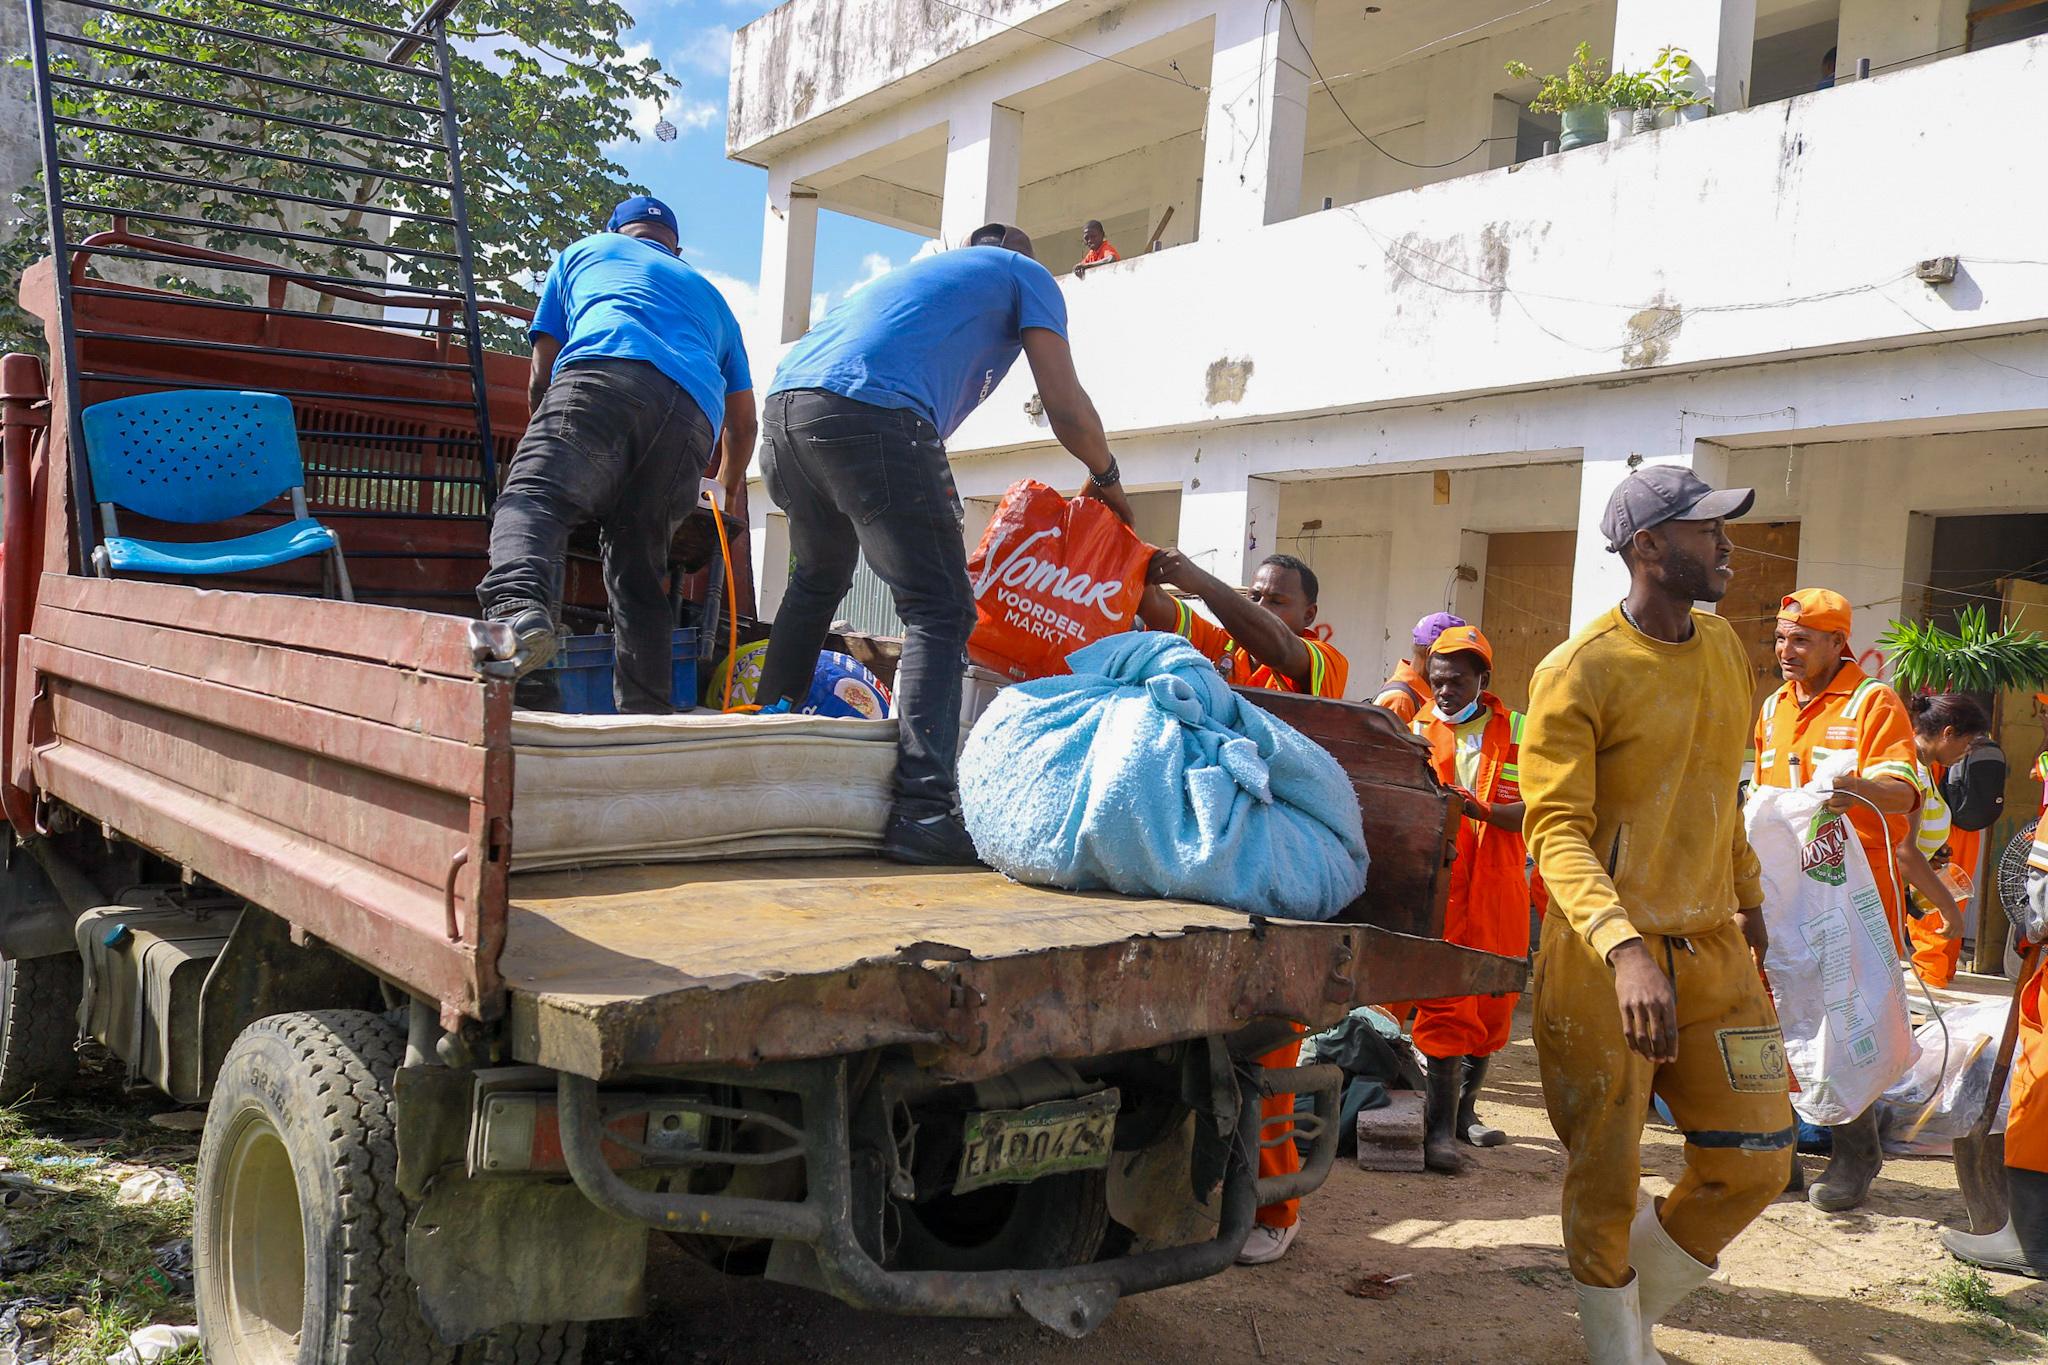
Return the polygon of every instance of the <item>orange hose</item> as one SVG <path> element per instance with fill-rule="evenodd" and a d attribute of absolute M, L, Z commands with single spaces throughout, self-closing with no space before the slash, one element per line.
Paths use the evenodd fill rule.
<path fill-rule="evenodd" d="M 712 508 L 725 576 L 725 605 L 730 625 L 727 670 L 721 709 L 727 712 L 732 711 L 731 696 L 737 668 L 738 632 L 736 601 L 736 583 L 732 565 L 731 551 L 722 509 L 714 503 Z M 715 630 L 715 621 L 709 626 Z"/>

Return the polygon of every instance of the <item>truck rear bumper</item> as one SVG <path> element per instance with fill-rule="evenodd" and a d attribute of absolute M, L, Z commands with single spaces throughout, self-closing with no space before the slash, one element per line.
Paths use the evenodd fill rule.
<path fill-rule="evenodd" d="M 845 1060 L 781 1070 L 776 1087 L 797 1093 L 803 1105 L 802 1142 L 808 1194 L 798 1202 L 644 1191 L 623 1180 L 603 1158 L 599 1094 L 595 1081 L 563 1072 L 558 1081 L 563 1153 L 574 1181 L 587 1199 L 620 1217 L 672 1232 L 776 1240 L 809 1248 L 821 1285 L 838 1299 L 860 1308 L 898 1314 L 990 1318 L 1026 1315 L 1073 1338 L 1085 1335 L 1103 1320 L 1121 1297 L 1217 1274 L 1231 1265 L 1249 1235 L 1257 1207 L 1310 1192 L 1322 1184 L 1333 1164 L 1341 1072 L 1325 1065 L 1259 1073 L 1256 1084 L 1240 1085 L 1233 1137 L 1234 1150 L 1223 1179 L 1217 1233 L 1211 1240 L 1069 1267 L 966 1272 L 890 1270 L 878 1263 L 857 1237 Z M 1289 1092 L 1313 1096 L 1315 1117 L 1299 1124 L 1312 1138 L 1311 1150 L 1299 1174 L 1269 1181 L 1258 1181 L 1251 1153 L 1259 1139 L 1261 1096 Z"/>

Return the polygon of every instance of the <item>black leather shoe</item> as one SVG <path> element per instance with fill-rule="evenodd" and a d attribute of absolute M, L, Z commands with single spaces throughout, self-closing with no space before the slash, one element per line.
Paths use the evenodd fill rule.
<path fill-rule="evenodd" d="M 919 819 L 900 814 L 892 815 L 884 831 L 883 856 L 899 863 L 932 866 L 968 866 L 981 864 L 976 849 L 962 819 L 954 812 Z"/>

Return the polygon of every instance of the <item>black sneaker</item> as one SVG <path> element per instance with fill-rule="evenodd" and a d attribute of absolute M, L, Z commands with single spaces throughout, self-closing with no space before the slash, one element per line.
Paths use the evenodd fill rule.
<path fill-rule="evenodd" d="M 972 866 L 981 864 L 973 842 L 959 815 L 951 812 L 919 819 L 900 814 L 892 815 L 885 829 L 882 851 L 884 857 L 900 863 L 931 866 Z"/>
<path fill-rule="evenodd" d="M 492 618 L 509 626 L 515 635 L 517 650 L 512 660 L 515 678 L 523 678 L 551 662 L 559 647 L 553 619 L 544 607 L 532 605 L 515 612 L 497 615 Z"/>

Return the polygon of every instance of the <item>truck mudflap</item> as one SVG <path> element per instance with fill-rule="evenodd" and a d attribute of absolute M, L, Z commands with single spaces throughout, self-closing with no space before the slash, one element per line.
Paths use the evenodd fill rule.
<path fill-rule="evenodd" d="M 1083 1337 L 1103 1321 L 1121 1297 L 1212 1276 L 1230 1267 L 1247 1239 L 1258 1207 L 1311 1192 L 1326 1180 L 1335 1157 L 1341 1072 L 1331 1065 L 1260 1072 L 1256 1084 L 1240 1086 L 1231 1140 L 1234 1152 L 1223 1177 L 1216 1235 L 1203 1243 L 1151 1250 L 1076 1266 L 963 1272 L 890 1270 L 877 1262 L 857 1236 L 846 1061 L 775 1068 L 771 1088 L 794 1091 L 802 1102 L 801 1146 L 808 1194 L 801 1202 L 650 1191 L 630 1185 L 607 1163 L 597 1082 L 565 1072 L 557 1078 L 562 1148 L 572 1180 L 591 1202 L 622 1218 L 672 1232 L 765 1239 L 801 1246 L 813 1260 L 817 1284 L 855 1308 L 908 1315 L 1006 1319 L 1021 1313 L 1071 1338 Z M 1255 1178 L 1254 1146 L 1262 1142 L 1260 1099 L 1285 1092 L 1312 1096 L 1314 1112 L 1295 1121 L 1313 1142 L 1300 1173 L 1264 1181 Z M 1282 1131 L 1272 1142 L 1293 1140 Z"/>

